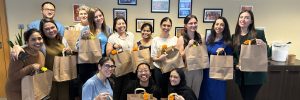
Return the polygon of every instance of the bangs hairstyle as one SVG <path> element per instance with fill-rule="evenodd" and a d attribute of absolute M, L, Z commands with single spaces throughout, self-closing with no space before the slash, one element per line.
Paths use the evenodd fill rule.
<path fill-rule="evenodd" d="M 117 22 L 119 20 L 123 20 L 125 23 L 126 27 L 125 31 L 127 31 L 127 23 L 126 19 L 122 16 L 116 16 L 118 17 L 114 18 L 113 23 L 113 28 L 114 32 L 117 32 L 116 28 L 115 30 Z"/>
<path fill-rule="evenodd" d="M 110 61 L 112 61 L 115 66 L 115 62 L 112 58 L 108 57 L 103 57 L 99 60 L 98 64 L 101 66 L 103 66 L 105 62 Z"/>
<path fill-rule="evenodd" d="M 40 21 L 40 26 L 39 27 L 43 38 L 46 45 L 50 44 L 48 43 L 49 39 L 45 34 L 44 29 L 44 25 L 47 23 L 53 23 L 58 31 L 57 25 L 55 24 L 54 20 L 47 18 L 45 18 Z M 62 38 L 64 37 L 60 36 L 59 30 L 58 32 L 57 30 L 57 36 L 56 34 L 55 39 L 59 41 L 61 44 L 62 42 Z"/>

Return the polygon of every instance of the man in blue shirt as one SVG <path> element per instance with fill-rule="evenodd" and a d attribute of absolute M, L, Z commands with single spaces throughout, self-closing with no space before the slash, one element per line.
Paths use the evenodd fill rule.
<path fill-rule="evenodd" d="M 44 2 L 41 6 L 41 12 L 43 16 L 43 18 L 46 18 L 53 19 L 55 15 L 55 5 L 51 2 Z M 39 30 L 40 23 L 41 19 L 37 19 L 39 20 L 36 20 L 32 22 L 28 25 L 28 30 L 34 28 L 38 29 Z M 64 26 L 60 23 L 57 21 L 55 21 L 56 26 L 57 24 L 58 31 L 61 36 L 64 36 Z"/>

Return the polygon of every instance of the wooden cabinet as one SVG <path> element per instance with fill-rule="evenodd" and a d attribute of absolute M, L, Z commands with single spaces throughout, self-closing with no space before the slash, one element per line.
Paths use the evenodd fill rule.
<path fill-rule="evenodd" d="M 296 63 L 292 64 L 288 64 L 284 62 L 279 62 L 271 61 L 269 62 L 268 79 L 266 83 L 262 86 L 258 94 L 257 95 L 256 100 L 300 100 L 300 60 L 297 60 Z M 227 100 L 242 100 L 237 84 L 232 80 L 227 82 Z"/>

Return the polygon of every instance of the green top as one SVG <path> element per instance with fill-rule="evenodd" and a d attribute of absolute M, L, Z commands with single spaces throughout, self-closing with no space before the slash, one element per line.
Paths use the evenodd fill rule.
<path fill-rule="evenodd" d="M 239 70 L 235 70 L 235 76 L 234 78 L 237 84 L 240 85 L 242 84 L 247 85 L 255 85 L 262 84 L 266 81 L 267 75 L 267 73 L 265 72 L 243 72 Z M 246 36 L 241 36 L 240 34 L 240 45 L 237 46 L 239 46 L 238 49 L 234 49 L 233 55 L 234 59 L 234 65 L 237 65 L 239 62 L 240 51 L 241 43 L 242 45 L 244 41 L 249 39 L 249 40 L 254 38 L 249 35 L 249 34 L 244 35 Z M 263 30 L 256 30 L 257 34 L 255 38 L 263 40 L 267 45 L 267 43 L 264 32 Z M 234 34 L 233 36 L 233 40 L 235 38 Z M 270 56 L 270 55 L 268 52 L 268 56 Z M 268 51 L 269 51 L 269 47 L 268 46 Z"/>
<path fill-rule="evenodd" d="M 46 42 L 48 42 L 48 45 L 46 45 L 46 56 L 45 67 L 46 67 L 51 70 L 53 70 L 54 57 L 57 56 L 61 56 L 62 54 L 63 48 L 65 48 L 64 44 L 59 41 L 59 40 L 54 39 L 50 39 Z"/>

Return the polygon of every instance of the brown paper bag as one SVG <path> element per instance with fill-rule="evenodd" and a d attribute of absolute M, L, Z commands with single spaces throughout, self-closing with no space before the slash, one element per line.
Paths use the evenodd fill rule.
<path fill-rule="evenodd" d="M 81 39 L 79 42 L 78 58 L 78 62 L 79 64 L 86 63 L 98 63 L 102 56 L 102 52 L 100 43 L 99 39 L 90 39 L 84 40 L 86 39 Z"/>
<path fill-rule="evenodd" d="M 139 88 L 135 89 L 135 90 L 134 94 L 127 94 L 127 100 L 158 100 L 154 97 L 153 96 L 152 94 L 147 94 L 149 93 L 145 94 L 146 92 L 146 90 L 142 88 Z M 140 90 L 144 92 L 141 94 L 137 94 L 137 91 Z M 147 96 L 145 99 L 144 96 L 147 95 Z"/>
<path fill-rule="evenodd" d="M 204 45 L 199 45 L 197 46 L 193 46 L 188 49 L 185 50 L 185 57 L 186 67 L 188 71 L 200 69 L 204 69 L 209 67 L 209 60 L 206 46 Z"/>
<path fill-rule="evenodd" d="M 184 66 L 183 60 L 180 54 L 178 49 L 173 46 L 172 47 L 168 47 L 165 51 L 166 52 L 163 52 L 159 51 L 161 52 L 159 55 L 158 53 L 159 57 L 161 54 L 162 53 L 166 53 L 167 54 L 166 59 L 167 60 L 162 61 L 158 61 L 157 64 L 159 65 L 162 72 L 162 73 L 166 73 L 171 71 L 172 70 L 176 68 L 183 68 Z"/>
<path fill-rule="evenodd" d="M 54 79 L 55 81 L 59 82 L 71 80 L 77 78 L 77 76 L 76 57 L 75 55 L 71 55 L 65 56 L 63 52 L 63 56 L 55 56 L 54 61 L 53 67 Z"/>
<path fill-rule="evenodd" d="M 75 48 L 76 43 L 80 35 L 80 30 L 73 29 L 69 28 L 68 30 L 65 30 L 64 35 L 65 40 L 66 39 L 69 46 L 72 50 L 77 52 L 77 50 Z"/>
<path fill-rule="evenodd" d="M 41 73 L 36 74 L 32 76 L 29 75 L 24 77 L 21 82 L 21 88 L 22 96 L 22 100 L 40 100 L 44 98 L 50 94 L 52 84 L 53 72 L 49 70 L 48 71 Z"/>
<path fill-rule="evenodd" d="M 268 70 L 268 64 L 267 53 L 267 49 L 266 45 L 246 45 L 242 44 L 241 46 L 241 50 L 239 59 L 239 63 L 240 69 L 241 71 L 250 72 L 267 72 Z"/>
<path fill-rule="evenodd" d="M 132 58 L 133 70 L 134 74 L 136 70 L 138 65 L 141 63 L 146 63 L 150 64 L 152 70 L 154 67 L 153 65 L 152 67 L 152 60 L 150 56 L 150 50 L 148 49 L 141 49 L 143 50 L 133 51 L 132 54 Z"/>
<path fill-rule="evenodd" d="M 233 56 L 227 55 L 210 55 L 210 62 L 209 77 L 213 79 L 222 80 L 232 80 L 233 78 Z"/>
<path fill-rule="evenodd" d="M 133 72 L 132 62 L 130 51 L 123 51 L 123 52 L 115 54 L 116 55 L 111 55 L 111 58 L 114 59 L 116 67 L 115 70 L 115 74 L 117 77 L 127 74 L 131 72 Z"/>

